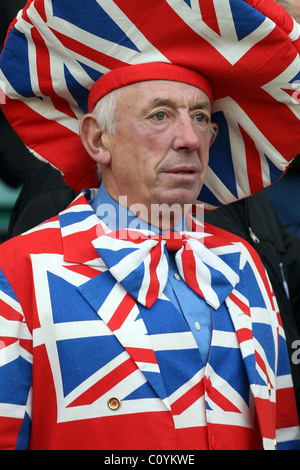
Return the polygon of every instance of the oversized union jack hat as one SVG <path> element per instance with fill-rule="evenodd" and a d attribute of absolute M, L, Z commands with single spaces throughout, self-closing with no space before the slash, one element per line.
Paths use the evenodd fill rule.
<path fill-rule="evenodd" d="M 0 97 L 6 117 L 25 144 L 38 158 L 46 160 L 61 171 L 66 182 L 75 190 L 99 186 L 93 161 L 86 153 L 79 139 L 79 121 L 88 108 L 89 91 L 99 78 L 114 70 L 131 65 L 157 63 L 171 64 L 201 72 L 213 89 L 213 120 L 219 124 L 219 135 L 211 149 L 208 176 L 199 198 L 208 208 L 231 202 L 256 192 L 271 184 L 285 172 L 288 164 L 300 151 L 299 99 L 300 91 L 300 26 L 273 0 L 34 0 L 29 0 L 11 26 L 0 61 L 0 83 L 3 91 Z M 89 102 L 98 98 L 94 88 Z"/>

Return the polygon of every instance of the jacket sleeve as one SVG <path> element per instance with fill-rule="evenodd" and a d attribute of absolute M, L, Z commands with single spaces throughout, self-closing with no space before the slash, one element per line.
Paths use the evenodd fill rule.
<path fill-rule="evenodd" d="M 285 334 L 275 295 L 268 275 L 262 264 L 257 252 L 250 246 L 243 244 L 242 248 L 244 266 L 240 277 L 246 286 L 244 291 L 251 310 L 251 318 L 254 341 L 256 375 L 253 390 L 263 444 L 265 449 L 292 450 L 300 450 L 300 431 L 292 376 Z M 243 284 L 239 288 L 239 292 L 243 293 Z"/>
<path fill-rule="evenodd" d="M 285 340 L 279 333 L 278 365 L 276 381 L 276 438 L 278 450 L 300 450 L 300 435 L 298 418 L 296 406 L 295 396 L 292 379 L 290 372 L 290 367 Z"/>
<path fill-rule="evenodd" d="M 300 308 L 300 238 L 298 238 L 293 234 L 288 232 L 287 230 L 283 229 L 283 235 L 285 250 L 285 254 L 284 265 L 286 268 L 286 278 L 288 286 L 291 305 L 292 310 L 294 319 L 297 325 L 299 335 L 300 331 L 300 314 L 299 316 Z"/>
<path fill-rule="evenodd" d="M 278 356 L 276 372 L 276 381 L 275 385 L 276 389 L 276 434 L 277 450 L 300 450 L 300 433 L 299 422 L 296 403 L 295 394 L 292 377 L 285 334 L 279 311 L 277 302 L 270 282 L 268 278 L 268 282 L 270 287 L 273 307 L 278 319 Z"/>
<path fill-rule="evenodd" d="M 10 284 L 0 268 L 0 450 L 25 450 L 29 448 L 30 433 L 31 425 L 31 393 L 32 371 L 32 337 L 25 321 L 21 306 Z"/>

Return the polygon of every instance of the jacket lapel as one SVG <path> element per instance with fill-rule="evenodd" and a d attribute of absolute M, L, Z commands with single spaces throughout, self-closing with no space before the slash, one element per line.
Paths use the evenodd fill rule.
<path fill-rule="evenodd" d="M 275 364 L 278 348 L 276 326 L 272 324 L 270 313 L 272 309 L 272 303 L 265 288 L 268 283 L 267 279 L 260 280 L 266 275 L 256 252 L 250 246 L 250 254 L 246 247 L 240 243 L 240 238 L 228 232 L 206 224 L 206 231 L 213 233 L 219 240 L 223 240 L 223 244 L 231 243 L 239 245 L 241 249 L 240 263 L 239 282 L 226 299 L 225 302 L 234 325 L 250 386 L 255 402 L 255 407 L 263 443 L 264 449 L 271 450 L 276 448 L 275 395 Z M 269 340 L 274 341 L 274 357 L 268 357 L 267 352 L 270 346 Z M 206 245 L 212 248 L 219 243 L 208 237 L 204 240 Z M 255 272 L 259 273 L 259 282 L 256 277 Z M 268 338 L 265 336 L 268 329 Z M 259 264 L 256 266 L 255 258 Z"/>
<path fill-rule="evenodd" d="M 97 313 L 102 320 L 108 327 L 122 345 L 139 369 L 144 375 L 158 395 L 166 405 L 167 409 L 170 409 L 160 371 L 147 329 L 143 320 L 139 314 L 139 309 L 136 302 L 112 276 L 109 271 L 105 271 L 79 287 L 80 293 Z"/>
<path fill-rule="evenodd" d="M 239 344 L 250 386 L 255 402 L 255 408 L 264 448 L 268 450 L 276 449 L 276 440 L 275 405 L 275 393 L 270 377 L 272 374 L 265 355 L 261 337 L 256 338 L 253 326 L 253 319 L 247 296 L 239 291 L 241 284 L 238 285 L 226 300 L 226 304 L 236 331 L 237 337 Z M 247 281 L 242 277 L 241 282 L 243 285 L 242 292 L 245 292 Z"/>
<path fill-rule="evenodd" d="M 110 274 L 105 264 L 99 256 L 91 241 L 110 231 L 106 225 L 101 222 L 87 201 L 85 195 L 81 193 L 68 208 L 59 215 L 63 245 L 64 261 L 79 264 L 94 271 L 92 277 L 78 288 L 79 292 L 115 336 L 144 375 L 168 409 L 170 409 L 160 372 L 148 332 L 143 320 L 139 315 L 139 310 L 135 301 L 126 291 Z"/>

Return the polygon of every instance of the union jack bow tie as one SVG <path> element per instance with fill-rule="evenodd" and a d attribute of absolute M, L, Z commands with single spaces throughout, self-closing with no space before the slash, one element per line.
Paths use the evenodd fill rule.
<path fill-rule="evenodd" d="M 240 250 L 237 245 L 220 246 L 208 249 L 203 242 L 203 235 L 195 232 L 166 232 L 161 235 L 156 235 L 152 232 L 143 230 L 130 230 L 124 229 L 102 235 L 92 242 L 94 246 L 112 275 L 125 289 L 131 295 L 139 302 L 148 308 L 162 295 L 168 279 L 169 265 L 169 251 L 175 252 L 175 260 L 179 274 L 189 287 L 206 301 L 213 308 L 217 309 L 230 293 L 239 280 L 239 270 Z"/>

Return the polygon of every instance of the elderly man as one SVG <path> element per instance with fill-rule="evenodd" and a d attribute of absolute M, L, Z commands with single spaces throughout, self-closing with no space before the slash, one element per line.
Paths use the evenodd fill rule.
<path fill-rule="evenodd" d="M 298 423 L 285 343 L 267 277 L 255 253 L 251 254 L 241 242 L 232 243 L 227 233 L 204 225 L 197 217 L 197 206 L 193 206 L 206 177 L 209 151 L 217 132 L 217 125 L 211 122 L 211 86 L 203 75 L 181 66 L 153 63 L 116 69 L 97 81 L 90 94 L 90 112 L 83 117 L 80 129 L 82 142 L 90 156 L 101 166 L 102 182 L 99 191 L 85 191 L 59 216 L 3 245 L 0 253 L 1 275 L 1 313 L 7 337 L 18 339 L 2 351 L 12 359 L 2 356 L 1 397 L 1 447 L 25 449 L 270 449 L 276 447 L 276 437 L 280 448 L 298 448 Z M 153 205 L 159 208 L 152 218 Z M 176 209 L 164 212 L 164 207 Z"/>

